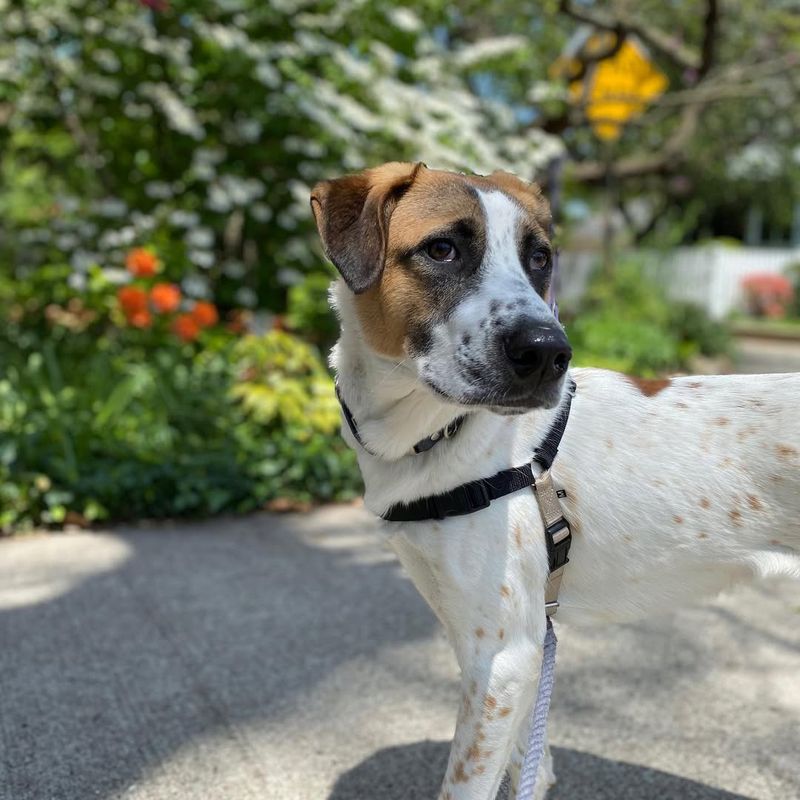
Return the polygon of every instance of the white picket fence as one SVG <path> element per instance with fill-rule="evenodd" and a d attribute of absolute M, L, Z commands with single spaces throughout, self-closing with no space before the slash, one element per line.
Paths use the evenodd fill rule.
<path fill-rule="evenodd" d="M 790 266 L 800 264 L 800 248 L 769 248 L 733 247 L 717 244 L 707 246 L 678 248 L 668 253 L 644 252 L 638 254 L 648 274 L 659 281 L 671 298 L 695 303 L 706 309 L 711 316 L 719 319 L 742 307 L 743 296 L 741 286 L 743 277 L 756 273 L 784 274 Z M 574 302 L 580 299 L 593 268 L 599 259 L 599 254 L 585 251 L 577 252 L 564 251 L 560 262 L 561 280 L 560 297 L 567 302 Z"/>

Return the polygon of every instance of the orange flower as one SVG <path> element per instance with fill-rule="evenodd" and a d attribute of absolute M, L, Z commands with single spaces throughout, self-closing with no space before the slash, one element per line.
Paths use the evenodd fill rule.
<path fill-rule="evenodd" d="M 180 290 L 175 284 L 167 283 L 157 283 L 152 288 L 150 292 L 150 301 L 157 312 L 164 313 L 174 312 L 179 307 L 181 299 L 181 294 Z"/>
<path fill-rule="evenodd" d="M 159 271 L 161 266 L 159 260 L 153 252 L 144 248 L 135 248 L 127 254 L 125 263 L 128 270 L 137 277 L 152 277 Z"/>
<path fill-rule="evenodd" d="M 118 300 L 124 312 L 128 317 L 137 312 L 146 311 L 147 307 L 147 296 L 145 291 L 139 287 L 127 285 L 120 288 L 117 293 Z"/>
<path fill-rule="evenodd" d="M 178 338 L 185 342 L 190 342 L 196 339 L 200 332 L 200 328 L 198 324 L 192 316 L 188 314 L 183 314 L 176 317 L 172 325 L 172 330 Z"/>
<path fill-rule="evenodd" d="M 135 311 L 127 315 L 128 322 L 133 326 L 139 328 L 148 328 L 152 323 L 152 317 L 150 313 L 147 309 Z"/>
<path fill-rule="evenodd" d="M 215 305 L 209 302 L 199 301 L 195 303 L 191 312 L 191 316 L 195 323 L 201 328 L 212 326 L 218 322 L 219 316 Z"/>

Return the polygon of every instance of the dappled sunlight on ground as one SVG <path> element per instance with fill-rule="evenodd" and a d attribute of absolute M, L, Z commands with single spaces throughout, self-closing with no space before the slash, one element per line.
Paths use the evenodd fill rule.
<path fill-rule="evenodd" d="M 120 538 L 108 535 L 82 534 L 60 534 L 52 536 L 38 536 L 0 542 L 0 612 L 39 604 L 54 600 L 74 590 L 83 582 L 97 575 L 110 572 L 120 567 L 131 556 L 131 548 Z M 82 554 L 81 560 L 76 561 L 69 557 L 77 548 Z"/>

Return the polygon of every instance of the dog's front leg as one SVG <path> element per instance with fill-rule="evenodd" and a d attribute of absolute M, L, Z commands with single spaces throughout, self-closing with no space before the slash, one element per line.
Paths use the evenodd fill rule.
<path fill-rule="evenodd" d="M 527 723 L 537 687 L 541 661 L 544 623 L 534 634 L 479 624 L 455 642 L 462 673 L 460 708 L 446 775 L 439 800 L 494 800 L 516 742 Z"/>

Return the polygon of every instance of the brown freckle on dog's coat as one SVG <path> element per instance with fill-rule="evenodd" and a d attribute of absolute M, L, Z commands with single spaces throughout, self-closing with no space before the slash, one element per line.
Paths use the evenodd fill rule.
<path fill-rule="evenodd" d="M 759 511 L 763 509 L 763 503 L 758 497 L 754 495 L 749 494 L 745 497 L 747 497 L 748 504 L 751 509 L 755 511 Z"/>
<path fill-rule="evenodd" d="M 475 630 L 475 635 L 480 639 L 484 638 L 485 633 L 484 628 L 480 627 Z"/>
<path fill-rule="evenodd" d="M 511 591 L 508 586 L 504 585 L 502 585 L 500 589 L 500 592 L 501 596 L 506 597 L 510 597 L 511 593 Z"/>
<path fill-rule="evenodd" d="M 744 442 L 747 438 L 755 433 L 757 429 L 753 426 L 748 426 L 737 433 L 737 440 L 740 442 Z"/>
<path fill-rule="evenodd" d="M 480 757 L 481 751 L 477 744 L 472 744 L 466 753 L 465 757 L 467 761 L 476 760 Z"/>
<path fill-rule="evenodd" d="M 498 638 L 501 640 L 503 640 L 505 635 L 505 632 L 503 628 L 500 628 L 498 632 Z"/>
<path fill-rule="evenodd" d="M 781 540 L 775 539 L 771 539 L 769 543 L 775 546 L 783 546 L 783 542 Z"/>
<path fill-rule="evenodd" d="M 729 512 L 729 516 L 732 521 L 736 526 L 740 526 L 742 517 L 741 512 L 736 509 L 734 509 Z"/>
<path fill-rule="evenodd" d="M 678 402 L 675 404 L 677 408 L 682 409 L 687 409 L 689 408 L 688 404 L 687 404 L 683 402 Z"/>
<path fill-rule="evenodd" d="M 783 458 L 787 458 L 798 455 L 797 449 L 791 446 L 787 445 L 778 445 L 776 449 L 779 456 Z"/>
<path fill-rule="evenodd" d="M 522 546 L 521 530 L 519 525 L 514 525 L 514 535 L 516 546 L 520 549 Z"/>
<path fill-rule="evenodd" d="M 673 515 L 673 521 L 677 524 L 682 524 L 684 521 L 683 517 L 679 515 L 675 515 L 674 517 Z"/>
<path fill-rule="evenodd" d="M 502 707 L 498 713 L 499 717 L 505 717 L 509 715 L 511 713 L 512 709 L 509 707 Z"/>
<path fill-rule="evenodd" d="M 485 773 L 486 767 L 483 765 L 479 765 L 475 767 L 474 774 L 479 775 L 481 775 Z"/>
<path fill-rule="evenodd" d="M 671 379 L 647 379 L 627 376 L 627 380 L 632 384 L 646 397 L 652 397 L 658 394 L 671 385 Z"/>
<path fill-rule="evenodd" d="M 714 419 L 714 424 L 722 427 L 726 426 L 730 424 L 730 420 L 726 417 L 719 417 Z"/>
<path fill-rule="evenodd" d="M 492 711 L 496 708 L 497 704 L 497 700 L 491 695 L 487 695 L 484 701 L 484 705 L 486 709 Z"/>
<path fill-rule="evenodd" d="M 698 539 L 704 539 L 708 538 L 708 534 L 705 532 L 699 532 L 697 536 Z"/>
<path fill-rule="evenodd" d="M 699 506 L 700 504 L 700 507 L 706 510 L 710 508 L 711 504 L 710 500 L 708 498 L 704 497 L 700 500 Z"/>
<path fill-rule="evenodd" d="M 687 384 L 688 388 L 694 389 L 698 389 L 702 388 L 702 383 L 697 381 L 695 381 Z"/>
<path fill-rule="evenodd" d="M 454 774 L 453 778 L 455 783 L 464 783 L 468 782 L 469 778 L 464 769 L 464 763 L 460 760 L 456 765 L 454 769 Z"/>

